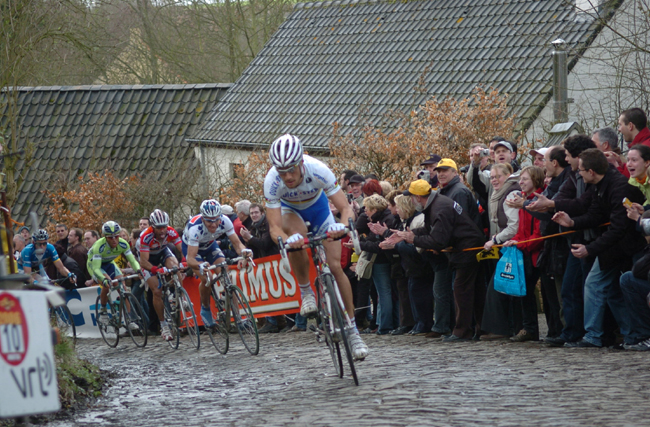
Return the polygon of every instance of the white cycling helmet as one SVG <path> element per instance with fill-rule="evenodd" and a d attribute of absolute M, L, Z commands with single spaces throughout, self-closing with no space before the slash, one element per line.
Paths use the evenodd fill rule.
<path fill-rule="evenodd" d="M 300 163 L 303 158 L 303 151 L 302 144 L 298 137 L 289 134 L 285 134 L 274 141 L 271 145 L 269 155 L 272 164 L 279 170 L 290 168 Z"/>
<path fill-rule="evenodd" d="M 169 222 L 169 217 L 167 213 L 159 209 L 155 209 L 150 215 L 149 220 L 151 226 L 156 227 L 168 226 Z"/>
<path fill-rule="evenodd" d="M 208 218 L 216 218 L 220 217 L 222 213 L 221 206 L 217 201 L 213 199 L 203 201 L 200 207 L 200 211 L 202 216 Z"/>

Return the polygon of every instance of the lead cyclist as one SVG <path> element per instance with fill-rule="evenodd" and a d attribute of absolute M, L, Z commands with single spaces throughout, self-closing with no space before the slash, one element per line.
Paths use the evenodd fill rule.
<path fill-rule="evenodd" d="M 309 221 L 311 230 L 316 236 L 328 232 L 330 238 L 335 239 L 345 234 L 345 226 L 335 220 L 329 208 L 328 199 L 341 212 L 341 222 L 348 223 L 350 218 L 354 219 L 353 212 L 333 173 L 324 163 L 303 153 L 302 143 L 296 136 L 285 134 L 274 141 L 271 146 L 269 156 L 273 166 L 266 175 L 264 189 L 270 233 L 275 242 L 280 237 L 292 248 L 302 248 L 304 236 L 309 232 L 305 223 Z M 329 267 L 336 280 L 347 312 L 352 324 L 351 330 L 348 331 L 353 355 L 356 360 L 362 360 L 368 355 L 368 348 L 361 338 L 355 324 L 353 297 L 350 283 L 340 264 L 341 252 L 341 241 L 328 240 L 323 242 Z M 300 315 L 307 317 L 314 317 L 317 311 L 315 295 L 310 285 L 309 272 L 310 261 L 306 251 L 289 252 L 290 265 L 298 280 L 302 301 Z"/>

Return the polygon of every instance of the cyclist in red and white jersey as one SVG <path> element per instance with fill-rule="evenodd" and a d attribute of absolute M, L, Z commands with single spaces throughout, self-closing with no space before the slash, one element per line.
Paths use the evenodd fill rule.
<path fill-rule="evenodd" d="M 142 232 L 137 244 L 140 254 L 140 265 L 142 269 L 144 279 L 152 292 L 154 308 L 161 324 L 161 335 L 164 340 L 168 341 L 173 339 L 169 326 L 164 319 L 163 312 L 164 308 L 160 285 L 156 273 L 167 273 L 169 268 L 178 267 L 178 261 L 169 248 L 167 243 L 172 243 L 181 253 L 181 238 L 174 228 L 168 226 L 169 222 L 169 214 L 156 208 L 149 217 L 150 226 Z"/>

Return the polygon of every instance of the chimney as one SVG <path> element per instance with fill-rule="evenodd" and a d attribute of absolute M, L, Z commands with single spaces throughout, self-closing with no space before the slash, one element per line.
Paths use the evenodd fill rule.
<path fill-rule="evenodd" d="M 568 101 L 567 78 L 568 73 L 567 62 L 566 42 L 562 39 L 557 39 L 551 43 L 553 47 L 552 55 L 553 59 L 553 101 L 554 121 L 557 123 L 563 123 L 568 121 Z"/>

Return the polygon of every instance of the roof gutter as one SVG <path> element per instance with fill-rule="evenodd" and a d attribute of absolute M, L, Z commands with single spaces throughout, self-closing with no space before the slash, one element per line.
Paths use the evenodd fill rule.
<path fill-rule="evenodd" d="M 192 144 L 197 144 L 200 146 L 212 146 L 216 148 L 241 148 L 248 149 L 252 151 L 256 149 L 269 149 L 270 144 L 251 143 L 243 142 L 237 142 L 217 141 L 211 140 L 189 139 L 189 138 L 185 140 Z M 324 155 L 329 155 L 329 147 L 304 146 L 305 150 L 309 152 L 317 152 Z"/>

